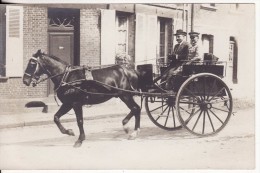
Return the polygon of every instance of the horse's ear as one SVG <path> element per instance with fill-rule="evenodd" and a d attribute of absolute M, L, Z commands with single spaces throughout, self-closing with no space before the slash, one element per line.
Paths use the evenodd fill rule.
<path fill-rule="evenodd" d="M 42 54 L 42 53 L 40 48 L 36 53 L 31 56 L 36 57 L 37 57 Z"/>
<path fill-rule="evenodd" d="M 40 48 L 37 52 L 37 54 L 41 54 L 42 53 Z"/>

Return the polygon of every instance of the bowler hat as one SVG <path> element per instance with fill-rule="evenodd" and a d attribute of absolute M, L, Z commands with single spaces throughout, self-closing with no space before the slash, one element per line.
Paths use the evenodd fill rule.
<path fill-rule="evenodd" d="M 186 36 L 187 34 L 187 33 L 180 29 L 175 32 L 177 33 L 173 35 L 182 35 Z"/>
<path fill-rule="evenodd" d="M 194 36 L 192 37 L 199 36 L 200 33 L 196 32 L 191 32 L 189 33 L 190 37 Z"/>

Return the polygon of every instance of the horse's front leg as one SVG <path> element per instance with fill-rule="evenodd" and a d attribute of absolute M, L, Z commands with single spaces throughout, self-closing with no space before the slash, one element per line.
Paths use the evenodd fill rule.
<path fill-rule="evenodd" d="M 126 104 L 131 111 L 130 112 L 125 118 L 123 121 L 122 121 L 125 132 L 128 133 L 129 131 L 127 124 L 134 114 L 135 118 L 135 125 L 134 132 L 131 133 L 129 137 L 129 139 L 136 139 L 138 135 L 140 132 L 140 115 L 141 109 L 139 105 L 134 101 L 133 96 L 123 96 L 119 98 Z"/>
<path fill-rule="evenodd" d="M 70 104 L 62 104 L 60 108 L 54 116 L 54 121 L 58 127 L 61 132 L 61 133 L 73 136 L 75 136 L 73 131 L 72 129 L 68 129 L 68 130 L 64 128 L 60 122 L 60 117 L 67 113 L 68 111 L 72 109 L 72 105 Z"/>
<path fill-rule="evenodd" d="M 83 144 L 82 143 L 85 139 L 85 134 L 83 124 L 83 115 L 82 104 L 78 103 L 75 103 L 73 106 L 74 111 L 75 111 L 77 122 L 79 129 L 80 134 L 78 140 L 75 142 L 74 147 L 79 147 Z"/>

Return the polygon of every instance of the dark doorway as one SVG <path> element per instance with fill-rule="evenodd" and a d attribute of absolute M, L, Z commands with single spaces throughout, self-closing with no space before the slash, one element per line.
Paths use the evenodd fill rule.
<path fill-rule="evenodd" d="M 72 65 L 79 65 L 80 59 L 79 60 L 80 51 L 79 47 L 80 43 L 80 10 L 78 9 L 49 8 L 48 11 L 48 50 L 49 54 L 56 56 L 67 62 Z M 48 94 L 53 94 L 53 85 L 51 81 L 49 84 L 48 90 Z"/>

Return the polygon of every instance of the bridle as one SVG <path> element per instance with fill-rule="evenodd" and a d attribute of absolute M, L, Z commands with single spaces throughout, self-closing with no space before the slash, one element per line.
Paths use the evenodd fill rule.
<path fill-rule="evenodd" d="M 28 64 L 29 68 L 28 66 L 24 74 L 27 76 L 31 77 L 33 81 L 33 84 L 35 81 L 39 81 L 37 80 L 41 77 L 35 74 L 38 72 L 38 71 L 40 67 L 40 63 L 39 63 L 37 58 L 33 57 L 31 57 Z"/>
<path fill-rule="evenodd" d="M 31 67 L 34 68 L 35 68 L 35 70 L 29 69 L 29 72 L 25 71 L 25 73 L 24 74 L 32 78 L 32 84 L 34 87 L 38 85 L 40 83 L 44 82 L 46 80 L 54 78 L 58 76 L 66 74 L 67 68 L 67 66 L 64 71 L 65 72 L 59 73 L 61 74 L 52 75 L 50 71 L 43 66 L 42 65 L 39 61 L 38 56 L 37 58 L 35 57 L 31 57 L 29 61 L 29 63 L 34 65 L 34 63 L 36 67 Z M 37 74 L 38 70 L 41 70 L 38 68 L 41 68 L 44 72 L 43 74 L 47 74 L 47 77 L 45 78 L 40 79 L 42 75 L 42 74 L 39 77 Z M 31 72 L 32 71 L 34 72 Z"/>

